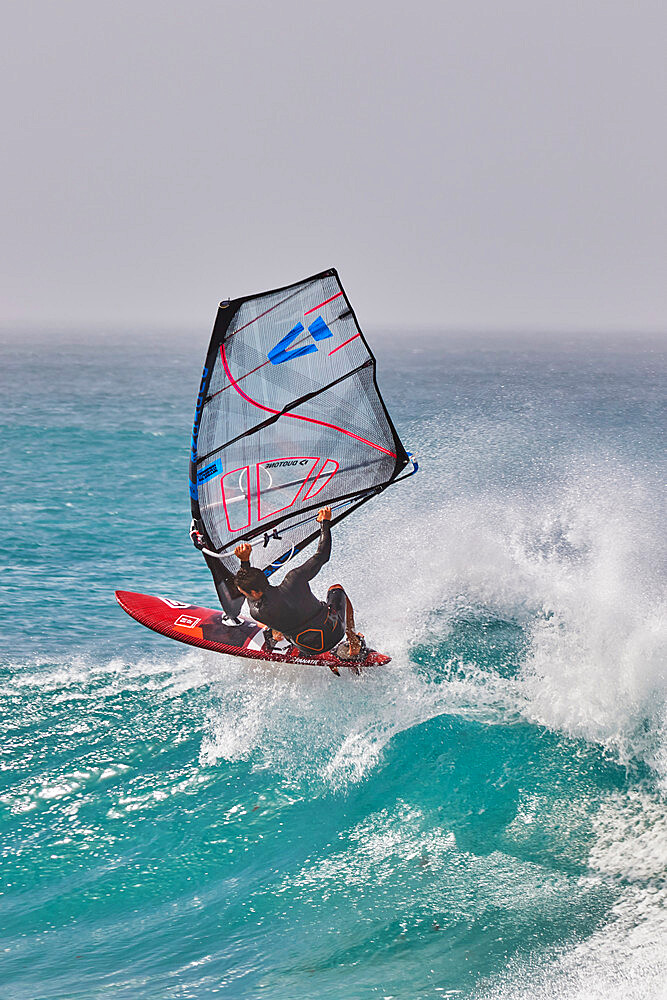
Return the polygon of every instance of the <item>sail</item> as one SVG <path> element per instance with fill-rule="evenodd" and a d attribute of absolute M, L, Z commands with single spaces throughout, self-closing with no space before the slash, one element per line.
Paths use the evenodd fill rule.
<path fill-rule="evenodd" d="M 378 391 L 373 357 L 334 268 L 295 284 L 268 292 L 221 303 L 208 350 L 196 406 L 190 462 L 190 490 L 193 517 L 206 542 L 209 567 L 214 553 L 231 574 L 239 568 L 233 549 L 243 540 L 253 543 L 253 564 L 269 575 L 320 534 L 315 515 L 324 504 L 333 506 L 333 524 L 395 480 L 409 461 Z"/>

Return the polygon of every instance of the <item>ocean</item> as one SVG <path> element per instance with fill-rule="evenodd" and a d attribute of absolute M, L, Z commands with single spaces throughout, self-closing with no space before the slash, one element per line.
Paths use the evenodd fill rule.
<path fill-rule="evenodd" d="M 190 542 L 187 467 L 190 429 L 208 333 L 5 331 L 0 335 L 2 571 L 0 682 L 0 994 L 4 1000 L 171 1000 L 217 997 L 270 1000 L 640 1000 L 664 996 L 667 976 L 667 682 L 665 671 L 664 351 L 656 338 L 446 335 L 378 331 L 373 342 L 383 396 L 407 447 L 419 454 L 420 473 L 367 505 L 334 530 L 334 555 L 315 583 L 321 593 L 340 580 L 352 595 L 360 628 L 393 662 L 358 678 L 311 668 L 245 662 L 184 647 L 138 626 L 114 603 L 115 587 L 216 605 L 208 570 Z"/>

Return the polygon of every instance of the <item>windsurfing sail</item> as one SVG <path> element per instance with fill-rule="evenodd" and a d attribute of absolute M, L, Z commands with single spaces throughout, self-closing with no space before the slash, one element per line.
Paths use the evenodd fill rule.
<path fill-rule="evenodd" d="M 381 398 L 376 379 L 376 364 L 334 268 L 292 285 L 220 304 L 206 358 L 197 400 L 190 457 L 190 489 L 193 520 L 204 539 L 206 560 L 213 573 L 220 599 L 228 614 L 237 614 L 241 602 L 231 580 L 239 565 L 233 550 L 241 541 L 253 542 L 253 564 L 269 576 L 319 535 L 316 513 L 325 504 L 333 507 L 333 525 L 396 480 L 410 461 Z"/>

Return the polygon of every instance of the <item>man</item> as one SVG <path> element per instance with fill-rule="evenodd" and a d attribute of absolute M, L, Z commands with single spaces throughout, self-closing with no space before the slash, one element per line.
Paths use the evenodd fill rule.
<path fill-rule="evenodd" d="M 331 507 L 324 507 L 318 513 L 317 520 L 320 524 L 320 539 L 316 553 L 300 566 L 290 571 L 281 584 L 275 587 L 270 584 L 262 571 L 250 566 L 251 544 L 245 543 L 236 547 L 235 554 L 241 562 L 241 567 L 234 579 L 236 587 L 247 599 L 252 617 L 266 626 L 265 645 L 270 650 L 284 635 L 305 654 L 317 654 L 336 648 L 346 634 L 347 642 L 337 652 L 338 657 L 355 660 L 362 654 L 362 636 L 356 633 L 351 603 L 340 584 L 329 588 L 326 604 L 312 594 L 309 583 L 329 559 L 331 551 Z"/>

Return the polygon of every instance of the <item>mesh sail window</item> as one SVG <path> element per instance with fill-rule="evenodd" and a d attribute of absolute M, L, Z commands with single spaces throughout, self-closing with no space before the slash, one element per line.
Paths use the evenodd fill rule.
<path fill-rule="evenodd" d="M 290 286 L 220 304 L 206 359 L 197 402 L 191 449 L 190 484 L 192 511 L 209 549 L 221 555 L 223 564 L 233 574 L 239 567 L 232 550 L 242 541 L 253 541 L 253 563 L 269 575 L 320 534 L 315 514 L 324 504 L 333 506 L 333 524 L 395 480 L 409 461 L 381 398 L 376 381 L 374 360 L 334 268 Z"/>

